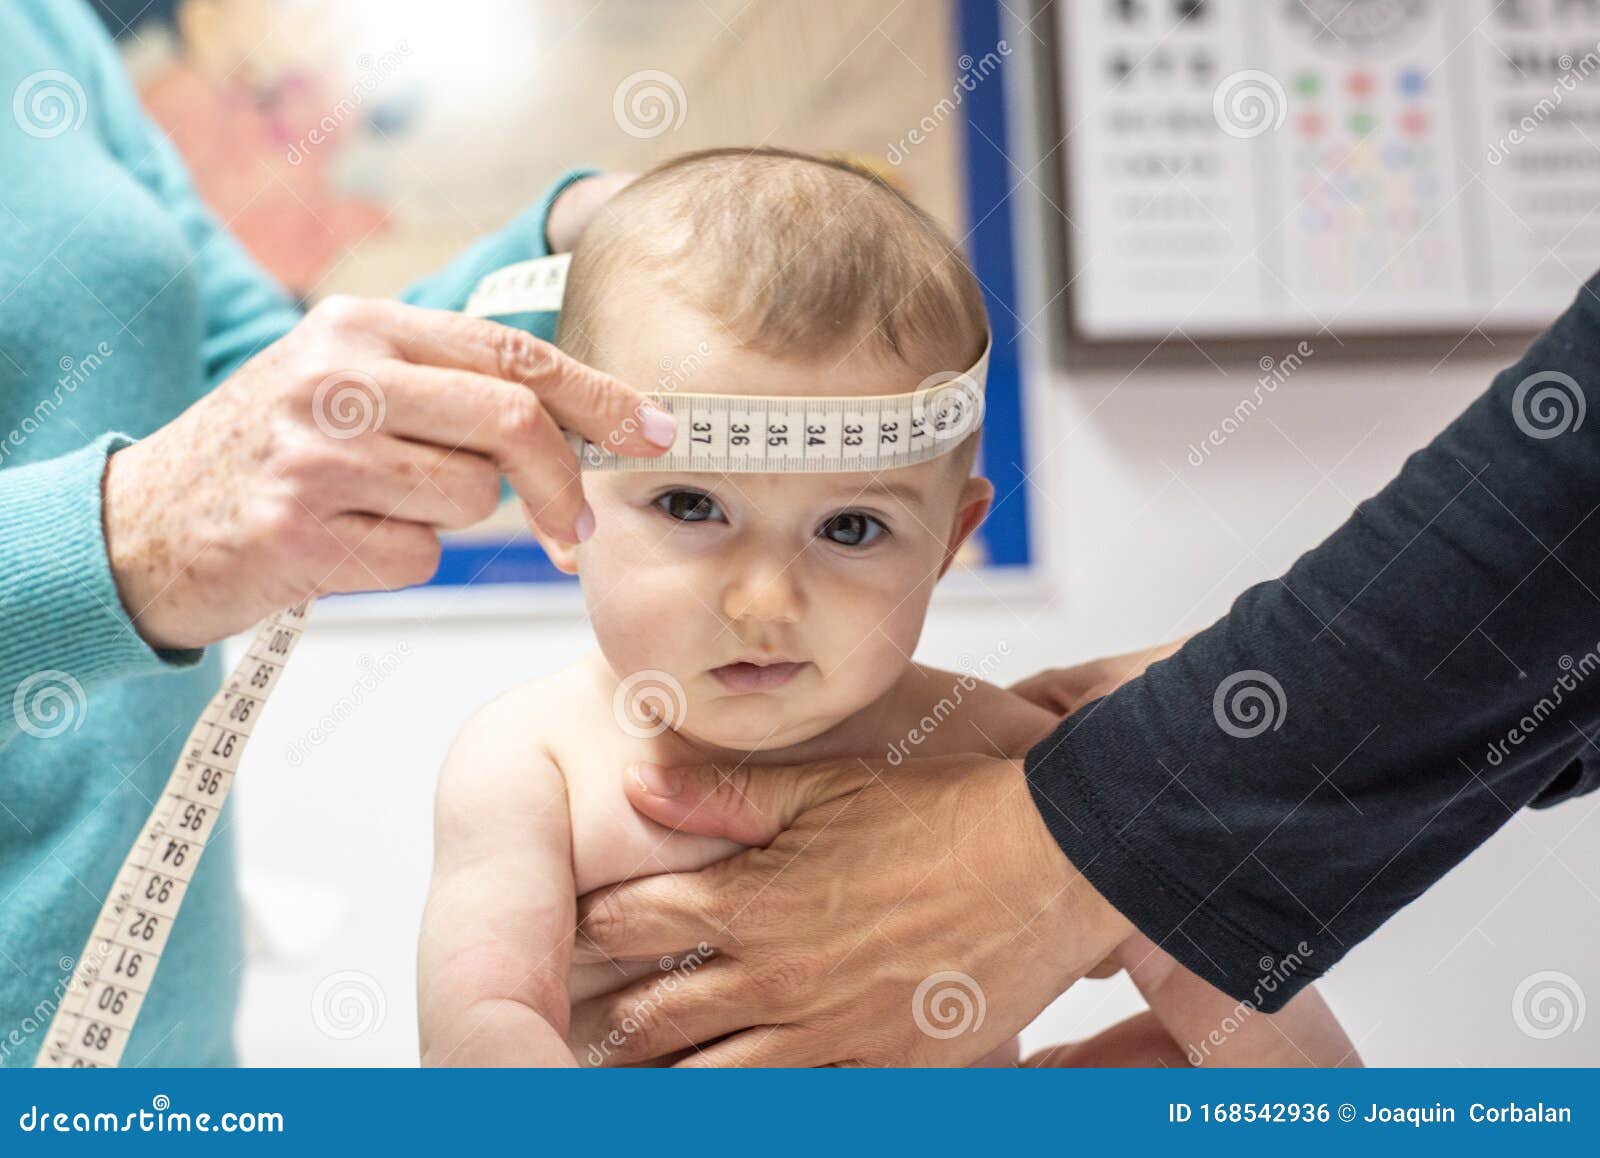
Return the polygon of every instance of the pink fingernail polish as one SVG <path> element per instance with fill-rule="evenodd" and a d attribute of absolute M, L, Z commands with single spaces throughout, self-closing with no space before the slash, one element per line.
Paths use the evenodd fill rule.
<path fill-rule="evenodd" d="M 677 428 L 674 416 L 654 406 L 643 404 L 639 411 L 645 438 L 654 445 L 668 449 L 674 444 Z"/>

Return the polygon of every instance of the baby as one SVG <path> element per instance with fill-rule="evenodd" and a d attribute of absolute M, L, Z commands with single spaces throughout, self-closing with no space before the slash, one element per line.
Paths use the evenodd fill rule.
<path fill-rule="evenodd" d="M 845 756 L 881 757 L 960 685 L 959 705 L 915 749 L 926 756 L 973 752 L 1020 757 L 1057 719 L 1006 691 L 911 661 L 934 586 L 987 513 L 994 490 L 971 472 L 978 438 L 971 434 L 931 460 L 878 473 L 587 472 L 582 482 L 598 528 L 580 547 L 542 539 L 556 566 L 579 575 L 600 649 L 569 669 L 510 691 L 474 715 L 453 746 L 437 786 L 435 867 L 419 947 L 420 1040 L 424 1064 L 558 1065 L 635 1060 L 604 1042 L 569 1037 L 571 1006 L 657 974 L 657 962 L 573 965 L 576 896 L 638 876 L 698 869 L 739 851 L 728 841 L 672 833 L 633 811 L 622 781 L 636 762 L 782 764 Z M 569 353 L 633 385 L 667 382 L 688 392 L 772 396 L 908 394 L 931 376 L 972 367 L 987 343 L 987 321 L 977 281 L 933 221 L 883 182 L 840 163 L 770 149 L 686 155 L 647 174 L 612 200 L 585 232 L 573 256 L 556 342 Z M 1308 990 L 1277 1015 L 1248 1015 L 1142 937 L 1129 938 L 1106 968 L 1128 967 L 1152 1010 L 1086 1042 L 1047 1051 L 1034 1064 L 1184 1064 L 1203 1041 L 1207 1064 L 1349 1064 L 1354 1051 L 1318 995 Z M 1213 1031 L 1232 1017 L 1243 1026 L 1218 1046 Z M 991 1062 L 1015 1063 L 1014 1043 Z"/>

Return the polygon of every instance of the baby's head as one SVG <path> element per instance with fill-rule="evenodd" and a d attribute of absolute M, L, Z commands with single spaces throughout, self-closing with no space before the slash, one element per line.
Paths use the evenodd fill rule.
<path fill-rule="evenodd" d="M 557 566 L 579 573 L 600 647 L 616 674 L 681 685 L 671 724 L 701 743 L 743 751 L 783 748 L 822 734 L 881 698 L 904 672 L 918 641 L 932 589 L 988 509 L 993 488 L 972 475 L 975 433 L 939 458 L 878 473 L 754 474 L 633 471 L 585 473 L 584 491 L 598 518 L 595 535 L 577 548 L 544 541 Z M 980 357 L 988 334 L 981 293 L 969 268 L 932 220 L 881 181 L 843 164 L 774 150 L 725 150 L 684 156 L 648 173 L 609 202 L 579 240 L 569 272 L 556 342 L 566 351 L 646 392 L 758 395 L 861 396 L 909 393 L 935 373 L 965 371 Z"/>

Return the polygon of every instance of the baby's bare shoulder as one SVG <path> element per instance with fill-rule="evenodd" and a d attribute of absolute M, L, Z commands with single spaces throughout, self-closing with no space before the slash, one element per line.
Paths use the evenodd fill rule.
<path fill-rule="evenodd" d="M 440 795 L 474 792 L 524 782 L 527 773 L 543 768 L 563 769 L 563 749 L 575 734 L 583 735 L 585 722 L 602 710 L 600 690 L 587 658 L 553 674 L 511 688 L 476 710 L 459 731 L 440 780 Z"/>
<path fill-rule="evenodd" d="M 913 723 L 923 738 L 902 755 L 942 755 L 973 751 L 1018 758 L 1057 724 L 1058 717 L 1005 689 L 982 680 L 970 673 L 948 671 L 915 664 L 909 686 Z"/>

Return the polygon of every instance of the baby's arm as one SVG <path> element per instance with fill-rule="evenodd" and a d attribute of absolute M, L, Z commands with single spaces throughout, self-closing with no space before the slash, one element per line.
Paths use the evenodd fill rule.
<path fill-rule="evenodd" d="M 1151 1010 L 1146 1010 L 1082 1041 L 1052 1046 L 1032 1054 L 1019 1064 L 1026 1068 L 1146 1068 L 1155 1067 L 1186 1068 L 1190 1062 Z"/>
<path fill-rule="evenodd" d="M 1126 968 L 1151 1008 L 1084 1041 L 1047 1048 L 1027 1057 L 1021 1065 L 1032 1067 L 1128 1066 L 1285 1066 L 1359 1066 L 1361 1059 L 1316 989 L 1307 987 L 1276 1014 L 1268 1015 L 1236 1001 L 1189 971 L 1144 936 L 1135 933 L 1116 950 L 1111 961 Z"/>
<path fill-rule="evenodd" d="M 569 1018 L 568 975 L 576 915 L 569 812 L 563 776 L 509 702 L 504 698 L 483 709 L 463 728 L 445 762 L 436 798 L 434 871 L 419 942 L 418 997 L 421 1056 L 424 1065 L 489 1066 L 548 1066 L 577 1064 L 564 1040 Z"/>
<path fill-rule="evenodd" d="M 1116 950 L 1117 960 L 1126 968 L 1170 1040 L 1192 1066 L 1324 1067 L 1361 1065 L 1355 1049 L 1318 991 L 1308 985 L 1280 1011 L 1270 1015 L 1236 1001 L 1197 976 L 1145 937 L 1135 933 Z"/>

